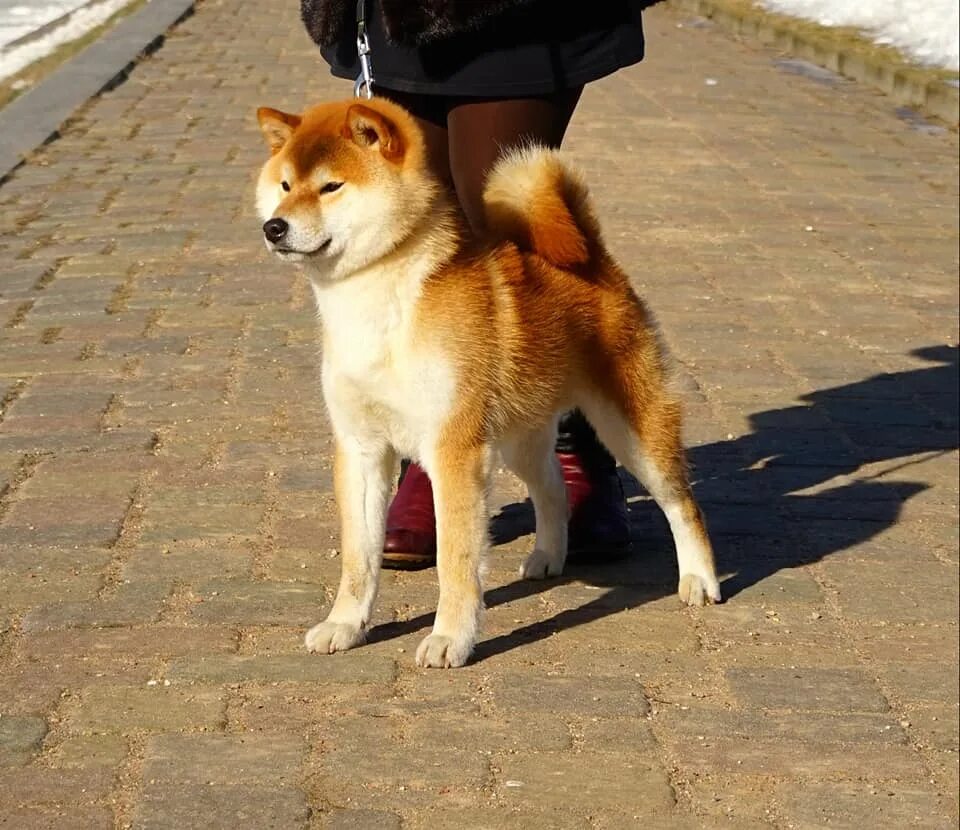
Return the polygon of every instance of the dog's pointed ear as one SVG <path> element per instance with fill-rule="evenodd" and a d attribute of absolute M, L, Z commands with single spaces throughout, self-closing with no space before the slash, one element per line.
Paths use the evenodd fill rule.
<path fill-rule="evenodd" d="M 271 108 L 262 107 L 257 110 L 257 117 L 262 131 L 273 154 L 277 153 L 283 146 L 296 128 L 301 122 L 300 116 L 285 113 Z"/>
<path fill-rule="evenodd" d="M 341 130 L 342 136 L 363 147 L 377 147 L 387 160 L 396 161 L 403 157 L 405 148 L 403 138 L 396 124 L 387 116 L 375 109 L 362 104 L 355 104 L 348 109 L 345 122 Z"/>

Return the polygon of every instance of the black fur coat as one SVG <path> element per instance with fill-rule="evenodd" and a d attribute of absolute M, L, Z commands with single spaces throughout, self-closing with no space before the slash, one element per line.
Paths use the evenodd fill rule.
<path fill-rule="evenodd" d="M 378 5 L 382 11 L 385 31 L 390 43 L 419 46 L 447 37 L 479 29 L 490 19 L 507 10 L 533 2 L 533 0 L 379 0 Z M 301 17 L 310 36 L 319 46 L 329 46 L 345 38 L 355 38 L 356 24 L 356 0 L 301 0 Z M 641 6 L 649 6 L 661 0 L 646 0 Z"/>

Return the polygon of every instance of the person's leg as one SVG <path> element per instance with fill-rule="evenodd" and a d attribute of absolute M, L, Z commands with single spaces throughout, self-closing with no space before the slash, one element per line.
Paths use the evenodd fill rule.
<path fill-rule="evenodd" d="M 553 148 L 559 148 L 582 91 L 578 88 L 543 97 L 498 100 L 476 99 L 459 99 L 450 106 L 447 123 L 449 135 L 449 164 L 458 199 L 472 229 L 479 234 L 484 230 L 483 191 L 487 176 L 502 152 L 530 140 Z"/>

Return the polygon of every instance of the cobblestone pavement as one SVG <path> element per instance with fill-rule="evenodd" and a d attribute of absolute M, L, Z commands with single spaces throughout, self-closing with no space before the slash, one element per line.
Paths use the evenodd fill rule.
<path fill-rule="evenodd" d="M 590 89 L 574 122 L 568 148 L 591 180 L 611 244 L 657 312 L 686 379 L 690 454 L 725 576 L 725 605 L 696 611 L 679 606 L 667 525 L 644 496 L 632 498 L 636 554 L 624 567 L 582 567 L 551 583 L 519 584 L 513 574 L 530 542 L 530 513 L 513 481 L 499 478 L 484 639 L 471 666 L 450 672 L 416 670 L 412 652 L 432 620 L 435 572 L 386 575 L 371 645 L 330 659 L 304 654 L 300 637 L 329 601 L 339 568 L 330 481 L 330 439 L 317 386 L 317 341 L 309 292 L 295 272 L 266 258 L 251 207 L 253 173 L 265 154 L 252 112 L 261 103 L 292 108 L 349 91 L 329 78 L 298 23 L 296 3 L 204 0 L 159 50 L 1 186 L 0 473 L 0 824 L 14 828 L 470 828 L 955 827 L 957 814 L 957 136 L 895 112 L 886 99 L 851 83 L 782 71 L 772 54 L 662 9 L 649 14 L 649 60 Z"/>

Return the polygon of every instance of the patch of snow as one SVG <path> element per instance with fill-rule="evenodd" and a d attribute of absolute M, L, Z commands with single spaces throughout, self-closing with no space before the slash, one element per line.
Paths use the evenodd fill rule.
<path fill-rule="evenodd" d="M 28 4 L 6 5 L 0 0 L 0 48 L 6 48 L 10 43 L 83 6 L 89 0 L 45 0 Z"/>
<path fill-rule="evenodd" d="M 760 0 L 760 4 L 771 11 L 811 20 L 825 26 L 848 26 L 860 29 L 876 43 L 896 47 L 908 57 L 920 63 L 956 71 L 960 68 L 960 0 Z"/>
<path fill-rule="evenodd" d="M 129 4 L 132 0 L 104 0 L 104 2 L 77 10 L 63 25 L 55 27 L 50 31 L 18 46 L 0 48 L 0 80 L 10 77 L 36 61 L 50 54 L 62 45 L 77 39 L 104 22 L 115 13 Z M 34 23 L 23 35 L 38 28 L 70 11 L 69 4 L 61 4 L 59 14 L 55 14 L 48 20 Z"/>

